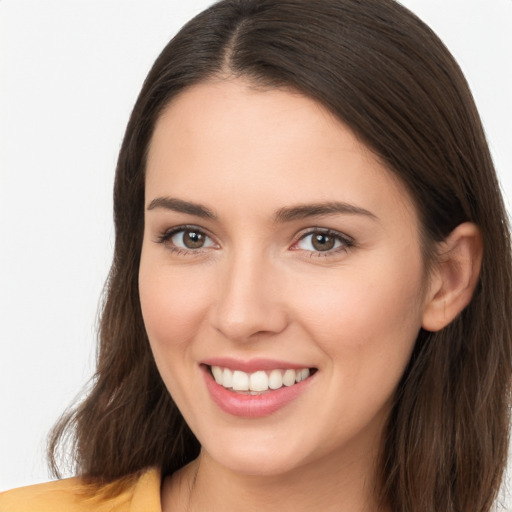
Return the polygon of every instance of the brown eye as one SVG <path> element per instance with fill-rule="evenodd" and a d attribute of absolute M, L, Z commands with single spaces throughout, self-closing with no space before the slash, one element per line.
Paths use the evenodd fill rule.
<path fill-rule="evenodd" d="M 205 236 L 203 233 L 196 231 L 184 231 L 182 237 L 182 242 L 185 247 L 189 249 L 197 249 L 203 247 L 205 243 Z"/>
<path fill-rule="evenodd" d="M 313 254 L 324 253 L 335 253 L 339 250 L 345 250 L 353 246 L 353 240 L 350 238 L 340 233 L 329 230 L 317 230 L 315 231 L 311 231 L 302 236 L 295 246 L 295 248 L 305 251 L 309 251 Z"/>
<path fill-rule="evenodd" d="M 335 244 L 335 239 L 334 237 L 324 233 L 312 234 L 312 238 L 311 242 L 313 247 L 318 251 L 326 251 L 334 248 Z"/>
<path fill-rule="evenodd" d="M 164 233 L 159 237 L 158 242 L 166 245 L 169 249 L 174 250 L 192 251 L 197 250 L 216 247 L 215 241 L 200 229 L 193 227 L 180 227 Z"/>

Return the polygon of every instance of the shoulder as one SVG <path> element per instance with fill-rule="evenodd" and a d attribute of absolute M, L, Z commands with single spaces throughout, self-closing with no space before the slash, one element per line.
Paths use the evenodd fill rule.
<path fill-rule="evenodd" d="M 159 470 L 153 468 L 146 471 L 130 480 L 120 493 L 115 494 L 112 492 L 120 482 L 114 482 L 104 487 L 98 492 L 91 492 L 91 485 L 86 483 L 81 478 L 73 478 L 19 488 L 0 493 L 0 512 L 143 512 L 161 512 L 160 497 L 160 488 L 161 482 Z"/>

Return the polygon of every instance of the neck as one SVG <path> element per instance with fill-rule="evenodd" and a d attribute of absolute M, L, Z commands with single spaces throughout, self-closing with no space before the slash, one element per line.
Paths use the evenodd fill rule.
<path fill-rule="evenodd" d="M 319 462 L 311 463 L 284 474 L 276 475 L 249 475 L 237 473 L 220 465 L 203 450 L 197 459 L 167 480 L 163 489 L 163 512 L 194 512 L 206 510 L 213 512 L 229 512 L 242 509 L 247 512 L 266 510 L 276 510 L 300 512 L 319 510 L 326 512 L 386 512 L 376 504 L 374 488 L 375 458 L 373 454 L 340 465 L 339 454 L 331 454 Z"/>

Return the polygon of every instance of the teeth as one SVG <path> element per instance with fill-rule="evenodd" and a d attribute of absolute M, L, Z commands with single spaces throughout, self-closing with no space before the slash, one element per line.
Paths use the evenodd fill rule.
<path fill-rule="evenodd" d="M 267 374 L 263 371 L 258 371 L 251 374 L 249 378 L 249 389 L 252 391 L 264 391 L 268 390 L 269 384 L 269 380 Z"/>
<path fill-rule="evenodd" d="M 218 385 L 223 383 L 223 371 L 220 367 L 214 366 L 213 365 L 211 369 L 214 378 Z"/>
<path fill-rule="evenodd" d="M 308 378 L 310 374 L 310 370 L 307 368 L 297 371 L 296 380 L 296 382 L 299 382 Z"/>
<path fill-rule="evenodd" d="M 274 390 L 280 388 L 284 385 L 283 384 L 282 374 L 280 370 L 275 369 L 270 372 L 269 379 L 269 388 Z"/>
<path fill-rule="evenodd" d="M 289 370 L 286 370 L 283 376 L 283 384 L 288 387 L 294 384 L 295 384 L 296 376 L 296 371 L 292 369 L 287 369 Z"/>
<path fill-rule="evenodd" d="M 223 381 L 218 383 L 222 385 L 225 387 L 232 387 L 233 383 L 233 374 L 230 369 L 225 368 L 223 371 L 222 380 Z"/>
<path fill-rule="evenodd" d="M 233 390 L 238 391 L 245 391 L 249 390 L 249 375 L 244 372 L 237 370 L 233 372 L 232 385 Z"/>
<path fill-rule="evenodd" d="M 250 374 L 239 370 L 233 371 L 227 368 L 223 368 L 216 366 L 212 366 L 211 371 L 216 383 L 226 388 L 236 391 L 248 391 L 254 394 L 265 391 L 278 389 L 284 386 L 288 387 L 304 380 L 310 376 L 310 368 L 281 370 L 275 369 L 268 372 L 260 370 Z"/>

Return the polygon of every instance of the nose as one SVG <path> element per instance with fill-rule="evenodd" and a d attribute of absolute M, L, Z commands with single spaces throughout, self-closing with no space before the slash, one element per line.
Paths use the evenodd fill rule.
<path fill-rule="evenodd" d="M 250 253 L 246 250 L 245 254 L 235 256 L 224 262 L 224 266 L 220 271 L 218 277 L 218 294 L 213 311 L 212 323 L 214 328 L 232 341 L 243 342 L 277 334 L 285 330 L 288 323 L 288 316 L 283 298 L 282 280 L 279 274 L 279 270 L 267 257 Z"/>

